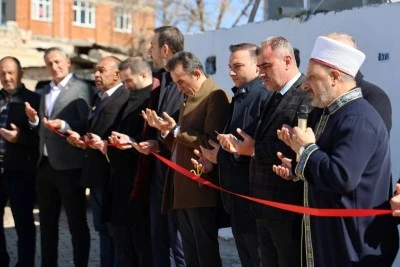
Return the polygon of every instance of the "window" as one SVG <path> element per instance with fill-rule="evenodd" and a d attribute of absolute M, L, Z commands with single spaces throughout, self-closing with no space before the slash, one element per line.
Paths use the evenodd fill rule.
<path fill-rule="evenodd" d="M 52 0 L 32 0 L 32 19 L 36 20 L 51 21 L 52 19 Z"/>
<path fill-rule="evenodd" d="M 127 10 L 122 8 L 123 7 L 116 7 L 115 10 L 115 22 L 114 27 L 115 31 L 122 32 L 127 32 L 131 33 L 132 31 L 132 13 Z"/>
<path fill-rule="evenodd" d="M 5 0 L 0 0 L 0 24 L 5 24 L 6 22 L 6 5 Z"/>
<path fill-rule="evenodd" d="M 95 26 L 95 5 L 93 2 L 86 0 L 75 0 L 73 3 L 73 17 L 74 15 L 73 21 L 75 25 L 77 25 L 93 27 Z"/>
<path fill-rule="evenodd" d="M 216 73 L 216 56 L 210 56 L 206 58 L 205 65 L 205 71 L 207 75 L 212 75 Z"/>

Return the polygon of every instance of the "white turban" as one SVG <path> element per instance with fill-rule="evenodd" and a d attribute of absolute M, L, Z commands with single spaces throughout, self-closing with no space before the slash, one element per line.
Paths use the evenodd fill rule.
<path fill-rule="evenodd" d="M 319 36 L 316 41 L 313 49 L 311 55 L 311 60 L 315 61 L 321 64 L 338 70 L 355 77 L 360 67 L 366 58 L 365 54 L 358 50 L 348 45 L 343 43 L 324 36 Z"/>

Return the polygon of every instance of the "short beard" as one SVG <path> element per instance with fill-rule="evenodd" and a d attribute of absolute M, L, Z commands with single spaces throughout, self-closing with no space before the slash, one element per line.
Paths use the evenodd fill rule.
<path fill-rule="evenodd" d="M 160 67 L 165 68 L 166 64 L 167 66 L 168 59 L 166 58 L 162 58 L 161 62 L 162 66 Z"/>

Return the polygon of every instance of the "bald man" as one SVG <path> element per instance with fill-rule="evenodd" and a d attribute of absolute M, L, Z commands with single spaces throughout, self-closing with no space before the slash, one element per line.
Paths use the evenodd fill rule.
<path fill-rule="evenodd" d="M 95 71 L 95 80 L 96 88 L 100 90 L 93 102 L 93 107 L 89 119 L 85 137 L 85 140 L 106 139 L 116 127 L 118 123 L 125 103 L 129 96 L 129 92 L 125 90 L 120 77 L 118 66 L 121 62 L 118 58 L 111 56 L 102 58 L 97 64 Z M 102 222 L 106 219 L 102 216 L 103 210 L 103 198 L 107 197 L 108 191 L 104 192 L 104 186 L 110 176 L 110 165 L 106 156 L 96 147 L 88 146 L 80 139 L 81 137 L 77 132 L 70 131 L 68 141 L 73 145 L 85 149 L 85 156 L 82 173 L 81 184 L 85 187 L 90 188 L 90 198 L 93 214 L 93 221 L 95 229 L 99 234 L 100 240 L 100 265 L 112 267 L 114 263 L 119 262 L 114 252 L 114 241 L 111 232 L 111 224 Z"/>

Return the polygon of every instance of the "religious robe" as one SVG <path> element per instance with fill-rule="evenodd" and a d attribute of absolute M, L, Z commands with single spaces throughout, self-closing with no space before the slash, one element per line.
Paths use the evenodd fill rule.
<path fill-rule="evenodd" d="M 305 196 L 305 205 L 316 208 L 341 208 L 362 209 L 389 208 L 388 201 L 391 189 L 390 184 L 391 165 L 388 135 L 383 120 L 372 106 L 363 98 L 360 89 L 356 88 L 343 95 L 325 109 L 315 109 L 310 116 L 310 123 L 313 128 L 317 139 L 316 143 L 306 147 L 296 168 L 296 174 L 305 181 L 305 190 L 309 192 Z M 304 234 L 307 262 L 307 266 L 327 267 L 364 266 L 391 266 L 396 255 L 398 247 L 398 233 L 392 216 L 338 218 L 326 217 L 313 217 L 305 216 L 305 230 Z"/>

